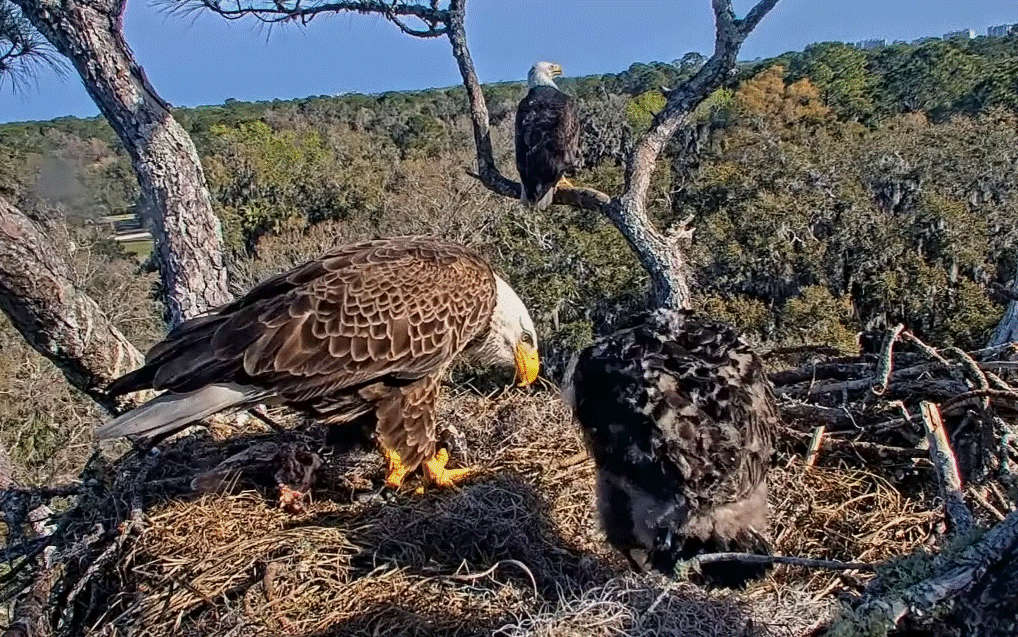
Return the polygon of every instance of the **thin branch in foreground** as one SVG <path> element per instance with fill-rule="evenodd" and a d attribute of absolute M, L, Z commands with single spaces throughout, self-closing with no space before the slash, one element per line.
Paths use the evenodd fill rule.
<path fill-rule="evenodd" d="M 929 445 L 929 456 L 935 468 L 949 523 L 955 534 L 965 534 L 975 526 L 972 514 L 965 502 L 962 490 L 962 482 L 958 471 L 956 459 L 950 445 L 939 410 L 933 402 L 923 401 L 920 405 Z"/>
<path fill-rule="evenodd" d="M 780 564 L 810 568 L 833 570 L 856 570 L 874 572 L 878 565 L 864 562 L 846 562 L 831 560 L 823 560 L 790 556 L 771 556 L 746 553 L 725 552 L 700 555 L 693 558 L 685 563 L 695 568 L 700 565 L 718 562 L 728 562 L 733 561 L 745 564 Z"/>

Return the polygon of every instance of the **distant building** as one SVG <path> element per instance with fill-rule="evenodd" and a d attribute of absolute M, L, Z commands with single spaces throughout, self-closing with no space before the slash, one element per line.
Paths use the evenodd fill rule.
<path fill-rule="evenodd" d="M 975 38 L 975 32 L 971 29 L 966 28 L 955 31 L 944 33 L 943 40 L 964 39 L 971 39 Z"/>
<path fill-rule="evenodd" d="M 864 50 L 872 50 L 881 48 L 887 45 L 885 39 L 867 39 L 855 43 L 855 47 Z"/>
<path fill-rule="evenodd" d="M 987 37 L 1005 37 L 1013 31 L 1017 25 L 1013 24 L 1001 24 L 1003 25 L 991 26 L 987 28 Z"/>
<path fill-rule="evenodd" d="M 908 44 L 907 40 L 903 40 L 897 39 L 899 40 L 894 40 L 892 44 L 895 45 L 899 45 Z"/>

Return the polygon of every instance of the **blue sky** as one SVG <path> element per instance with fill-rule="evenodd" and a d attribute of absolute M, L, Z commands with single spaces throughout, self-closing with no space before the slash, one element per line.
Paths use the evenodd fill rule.
<path fill-rule="evenodd" d="M 457 84 L 460 80 L 446 39 L 421 40 L 405 36 L 380 17 L 344 14 L 320 16 L 304 28 L 275 26 L 271 33 L 254 20 L 227 21 L 210 15 L 186 18 L 166 15 L 143 0 L 129 0 L 125 26 L 127 40 L 158 92 L 173 105 L 190 106 L 221 103 L 230 97 L 242 100 L 289 99 L 311 95 L 427 88 Z M 670 61 L 691 50 L 709 53 L 713 43 L 713 18 L 708 0 L 469 0 L 467 29 L 472 55 L 482 82 L 523 79 L 532 62 L 543 59 L 561 62 L 567 76 L 622 71 L 634 62 Z M 966 27 L 984 35 L 986 26 L 1018 21 L 1018 0 L 781 0 L 744 45 L 741 57 L 747 59 L 800 49 L 812 42 L 829 40 L 852 41 L 873 37 L 908 40 Z M 64 115 L 91 116 L 99 113 L 72 70 L 64 80 L 47 71 L 29 91 L 15 96 L 6 83 L 0 96 L 0 121 L 48 119 Z M 740 16 L 753 5 L 753 0 L 734 0 Z"/>

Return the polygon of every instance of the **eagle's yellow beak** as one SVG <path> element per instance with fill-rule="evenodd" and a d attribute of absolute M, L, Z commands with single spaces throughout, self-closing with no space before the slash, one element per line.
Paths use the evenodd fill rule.
<path fill-rule="evenodd" d="M 537 378 L 540 366 L 539 357 L 536 348 L 520 341 L 516 346 L 514 352 L 515 357 L 517 386 L 523 387 L 531 384 Z"/>

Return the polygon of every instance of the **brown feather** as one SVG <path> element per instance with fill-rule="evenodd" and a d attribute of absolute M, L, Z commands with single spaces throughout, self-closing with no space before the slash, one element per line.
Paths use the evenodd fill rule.
<path fill-rule="evenodd" d="M 122 393 L 153 387 L 174 392 L 194 387 L 194 379 L 253 387 L 315 417 L 338 422 L 348 420 L 377 406 L 380 436 L 418 460 L 435 445 L 434 414 L 440 376 L 458 353 L 487 332 L 496 300 L 495 278 L 489 266 L 475 253 L 455 243 L 430 237 L 396 237 L 340 246 L 321 257 L 258 284 L 244 296 L 209 313 L 181 324 L 150 351 L 147 366 L 113 383 Z M 366 386 L 373 386 L 370 399 L 358 392 Z"/>

